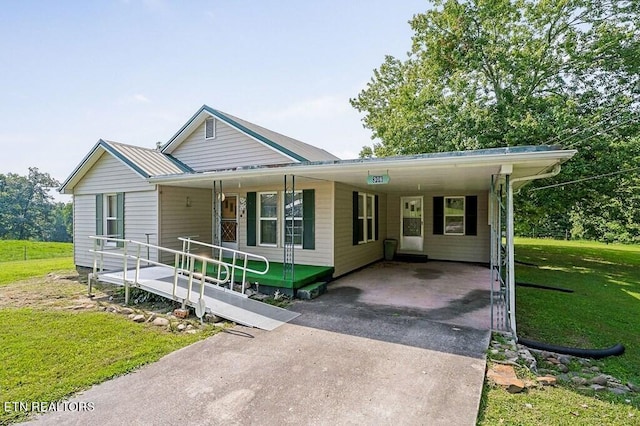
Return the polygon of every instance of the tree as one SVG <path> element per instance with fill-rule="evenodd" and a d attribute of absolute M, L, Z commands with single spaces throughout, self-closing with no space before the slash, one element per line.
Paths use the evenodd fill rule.
<path fill-rule="evenodd" d="M 11 173 L 4 175 L 0 173 L 0 238 L 22 239 L 33 239 L 42 240 L 46 238 L 51 229 L 50 219 L 53 208 L 52 199 L 47 190 L 58 186 L 60 182 L 50 177 L 49 173 L 42 173 L 36 168 L 30 168 L 27 177 Z"/>
<path fill-rule="evenodd" d="M 373 131 L 373 153 L 377 156 L 397 155 L 521 145 L 556 144 L 566 148 L 577 148 L 580 152 L 565 168 L 555 182 L 620 171 L 625 161 L 637 163 L 640 128 L 640 30 L 640 2 L 608 0 L 437 0 L 432 10 L 414 16 L 410 23 L 414 32 L 411 49 L 405 61 L 387 56 L 366 87 L 350 103 L 364 115 L 363 125 Z M 606 203 L 609 209 L 620 210 L 623 194 L 615 194 L 618 182 L 606 179 L 578 184 L 570 191 L 554 190 L 524 193 L 522 197 L 527 213 L 554 211 L 557 218 L 572 218 L 572 224 L 596 213 L 598 204 Z M 599 239 L 604 233 L 594 228 L 586 233 Z"/>

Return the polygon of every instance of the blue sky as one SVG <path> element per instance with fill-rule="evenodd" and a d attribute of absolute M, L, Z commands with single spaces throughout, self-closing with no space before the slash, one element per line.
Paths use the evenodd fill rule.
<path fill-rule="evenodd" d="M 387 54 L 402 58 L 410 48 L 412 34 L 407 20 L 430 7 L 428 2 L 412 0 L 221 1 L 117 0 L 107 1 L 3 1 L 0 17 L 0 142 L 0 172 L 26 174 L 29 166 L 35 166 L 62 182 L 99 138 L 148 147 L 168 140 L 203 103 L 325 149 L 343 158 L 355 157 L 363 145 L 370 144 L 370 132 L 362 128 L 360 115 L 347 101 L 359 93 Z"/>

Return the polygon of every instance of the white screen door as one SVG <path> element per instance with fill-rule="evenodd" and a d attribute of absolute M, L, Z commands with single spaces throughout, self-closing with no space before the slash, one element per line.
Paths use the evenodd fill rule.
<path fill-rule="evenodd" d="M 401 197 L 401 235 L 400 250 L 423 252 L 423 196 L 415 197 Z"/>

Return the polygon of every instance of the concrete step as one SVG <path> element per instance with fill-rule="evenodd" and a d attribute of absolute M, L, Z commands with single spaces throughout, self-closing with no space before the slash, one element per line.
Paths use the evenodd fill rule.
<path fill-rule="evenodd" d="M 327 282 L 318 282 L 303 287 L 297 290 L 296 296 L 300 299 L 309 300 L 319 296 L 327 291 Z"/>

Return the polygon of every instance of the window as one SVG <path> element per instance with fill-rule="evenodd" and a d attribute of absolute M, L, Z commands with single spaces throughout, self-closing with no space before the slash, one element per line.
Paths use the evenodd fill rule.
<path fill-rule="evenodd" d="M 294 246 L 299 247 L 303 246 L 303 191 L 295 191 L 292 198 L 292 193 L 285 193 L 284 217 L 285 223 L 284 230 L 285 234 L 284 239 L 287 242 L 293 240 Z"/>
<path fill-rule="evenodd" d="M 465 235 L 465 197 L 444 197 L 444 235 Z"/>
<path fill-rule="evenodd" d="M 104 220 L 106 233 L 105 234 L 110 237 L 119 237 L 118 228 L 118 221 L 117 194 L 105 194 L 105 216 Z"/>
<path fill-rule="evenodd" d="M 95 199 L 96 203 L 95 216 L 96 222 L 96 235 L 102 236 L 103 235 L 121 239 L 124 239 L 124 193 L 117 193 L 113 194 L 97 194 Z M 122 246 L 122 242 L 117 242 L 116 246 Z"/>
<path fill-rule="evenodd" d="M 205 122 L 205 139 L 214 139 L 216 136 L 216 122 L 215 118 L 211 117 L 212 118 L 207 118 Z"/>
<path fill-rule="evenodd" d="M 433 197 L 433 235 L 455 235 L 478 236 L 478 196 L 474 195 L 466 196 L 451 196 L 445 197 L 441 196 Z"/>
<path fill-rule="evenodd" d="M 358 192 L 354 192 L 354 244 L 361 244 L 377 240 L 377 227 L 376 216 L 377 204 L 375 195 Z"/>
<path fill-rule="evenodd" d="M 277 246 L 277 192 L 270 192 L 266 193 L 259 193 L 258 203 L 259 202 L 258 210 L 259 216 L 259 238 L 258 240 L 260 245 L 271 246 Z"/>
<path fill-rule="evenodd" d="M 293 196 L 283 194 L 282 205 L 278 210 L 278 191 L 260 193 L 248 192 L 246 205 L 247 219 L 247 246 L 254 246 L 259 245 L 273 247 L 278 247 L 278 229 L 284 234 L 282 241 L 292 236 L 294 245 L 309 250 L 315 250 L 315 189 L 307 189 L 300 191 L 296 191 Z M 279 228 L 278 220 L 284 220 L 285 225 Z M 293 218 L 293 227 L 290 225 Z M 280 209 L 280 217 L 277 216 Z"/>

